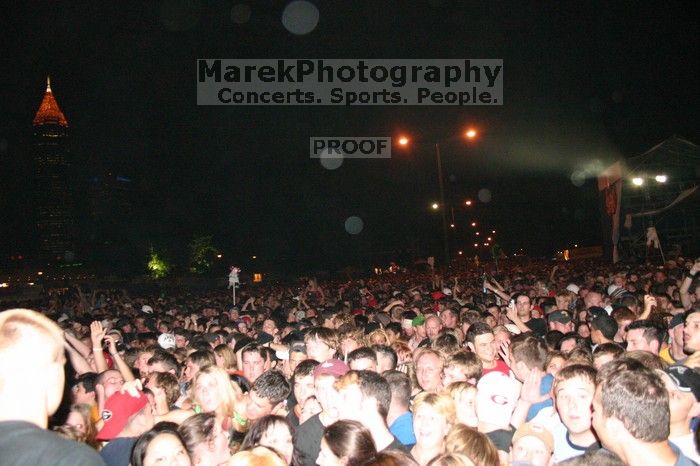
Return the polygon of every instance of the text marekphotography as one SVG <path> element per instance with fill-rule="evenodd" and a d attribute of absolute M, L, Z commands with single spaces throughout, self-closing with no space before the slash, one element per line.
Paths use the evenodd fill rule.
<path fill-rule="evenodd" d="M 263 59 L 245 60 L 223 59 L 198 59 L 197 64 L 197 105 L 206 105 L 444 105 L 455 106 L 503 104 L 503 61 L 499 59 L 431 59 L 425 60 L 405 59 Z"/>

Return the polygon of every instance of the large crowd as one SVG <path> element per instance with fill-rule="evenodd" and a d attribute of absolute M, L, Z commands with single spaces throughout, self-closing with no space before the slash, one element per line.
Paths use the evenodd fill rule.
<path fill-rule="evenodd" d="M 324 466 L 349 465 L 491 466 L 504 465 L 690 465 L 699 463 L 700 371 L 700 260 L 674 259 L 662 265 L 614 265 L 597 262 L 535 262 L 501 265 L 499 272 L 399 272 L 346 281 L 301 280 L 291 285 L 245 285 L 237 290 L 235 304 L 230 289 L 194 294 L 183 292 L 133 297 L 128 290 L 99 290 L 81 286 L 49 291 L 41 302 L 13 303 L 0 313 L 0 465 L 106 465 L 115 466 L 189 465 Z"/>

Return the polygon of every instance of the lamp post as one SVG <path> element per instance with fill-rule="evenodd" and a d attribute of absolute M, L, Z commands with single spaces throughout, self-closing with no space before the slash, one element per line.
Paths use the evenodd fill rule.
<path fill-rule="evenodd" d="M 450 259 L 448 233 L 448 228 L 443 176 L 441 155 L 440 142 L 436 140 L 435 145 L 435 155 L 437 168 L 439 192 L 443 235 L 443 257 L 445 269 L 449 268 Z M 472 140 L 476 138 L 478 133 L 475 129 L 470 128 L 463 134 L 467 139 Z M 405 136 L 401 136 L 398 140 L 399 145 L 406 146 L 409 144 L 409 138 Z M 471 201 L 467 201 L 466 206 L 471 205 Z M 433 209 L 436 209 L 435 204 L 433 204 Z"/>

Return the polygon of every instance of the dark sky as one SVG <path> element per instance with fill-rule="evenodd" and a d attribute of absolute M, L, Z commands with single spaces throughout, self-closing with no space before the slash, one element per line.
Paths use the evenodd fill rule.
<path fill-rule="evenodd" d="M 176 259 L 195 235 L 210 234 L 228 258 L 243 262 L 254 253 L 269 264 L 289 270 L 300 268 L 330 269 L 349 263 L 369 264 L 440 252 L 440 219 L 428 206 L 439 197 L 432 141 L 441 140 L 447 197 L 456 203 L 487 187 L 491 194 L 490 203 L 477 202 L 471 212 L 457 208 L 457 247 L 474 242 L 466 227 L 470 219 L 498 232 L 498 242 L 509 252 L 521 247 L 535 254 L 574 243 L 599 244 L 599 217 L 593 180 L 577 188 L 571 182 L 572 172 L 592 174 L 617 157 L 636 155 L 675 133 L 698 143 L 697 25 L 687 4 L 671 2 L 566 2 L 316 1 L 321 18 L 314 31 L 301 37 L 288 32 L 281 21 L 285 1 L 169 1 L 137 2 L 18 2 L 4 11 L 0 33 L 2 68 L 0 75 L 0 254 L 30 253 L 33 223 L 28 192 L 31 181 L 31 124 L 50 74 L 55 95 L 71 126 L 71 155 L 78 181 L 109 170 L 132 177 L 138 192 L 135 213 L 141 242 L 165 248 Z M 504 105 L 497 107 L 197 107 L 195 65 L 197 58 L 499 58 L 504 60 Z M 419 144 L 386 160 L 348 160 L 331 172 L 309 157 L 309 136 L 394 136 L 407 131 Z M 251 18 L 243 25 L 231 21 L 231 9 L 240 3 L 250 6 Z M 355 215 L 364 221 L 364 231 L 353 237 L 344 230 L 345 218 Z M 469 124 L 481 129 L 478 141 L 467 145 L 455 138 Z"/>

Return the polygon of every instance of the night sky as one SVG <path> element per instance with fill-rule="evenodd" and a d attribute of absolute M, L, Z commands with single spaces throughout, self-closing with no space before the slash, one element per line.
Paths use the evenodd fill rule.
<path fill-rule="evenodd" d="M 439 199 L 433 143 L 441 140 L 447 199 L 456 207 L 456 247 L 474 254 L 470 220 L 497 231 L 497 241 L 508 253 L 523 247 L 529 254 L 546 254 L 573 243 L 600 244 L 600 217 L 593 175 L 618 157 L 637 155 L 675 133 L 698 144 L 698 27 L 687 4 L 648 2 L 530 2 L 376 1 L 318 1 L 320 20 L 311 34 L 294 35 L 280 21 L 286 1 L 168 1 L 140 2 L 16 2 L 5 9 L 0 30 L 3 70 L 0 74 L 0 255 L 33 254 L 31 122 L 44 93 L 46 75 L 51 75 L 54 94 L 70 125 L 73 176 L 78 187 L 107 171 L 131 178 L 136 195 L 128 249 L 142 262 L 150 244 L 165 251 L 174 261 L 183 263 L 187 245 L 195 236 L 211 234 L 227 260 L 247 265 L 254 254 L 267 267 L 286 271 L 335 270 L 348 264 L 368 266 L 440 253 L 441 222 L 429 204 Z M 195 66 L 197 58 L 498 58 L 504 60 L 504 105 L 477 107 L 280 107 L 197 107 Z M 391 160 L 346 160 L 338 170 L 328 170 L 308 155 L 310 136 L 396 136 L 408 133 L 415 142 L 409 150 L 394 150 Z M 343 225 L 349 216 L 359 216 L 365 225 L 360 235 L 348 235 Z M 251 9 L 248 22 L 232 22 L 232 8 L 242 3 Z M 458 135 L 468 126 L 479 128 L 479 140 L 466 144 Z M 572 184 L 572 173 L 590 177 L 581 187 Z M 477 193 L 485 187 L 491 194 L 489 203 L 479 201 Z M 467 198 L 476 201 L 470 211 L 460 206 Z"/>

